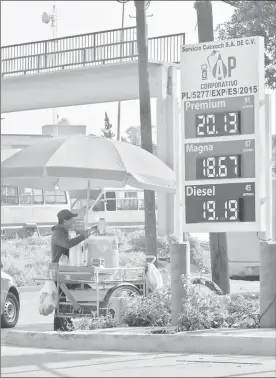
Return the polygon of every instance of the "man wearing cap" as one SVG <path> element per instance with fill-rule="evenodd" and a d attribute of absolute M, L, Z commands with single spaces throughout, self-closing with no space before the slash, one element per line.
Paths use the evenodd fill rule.
<path fill-rule="evenodd" d="M 60 259 L 62 255 L 69 256 L 69 249 L 77 245 L 86 239 L 89 235 L 89 231 L 86 230 L 74 238 L 69 240 L 69 230 L 73 228 L 73 224 L 74 218 L 78 215 L 73 213 L 67 209 L 59 211 L 57 215 L 58 220 L 58 224 L 52 227 L 51 250 L 52 254 L 51 258 L 53 266 L 57 267 Z M 54 317 L 54 331 L 63 330 L 69 330 L 68 327 L 72 329 L 72 320 L 69 318 L 62 318 Z M 60 289 L 60 294 L 62 293 Z"/>
<path fill-rule="evenodd" d="M 52 263 L 58 263 L 62 255 L 65 255 L 69 257 L 69 249 L 77 245 L 83 241 L 89 236 L 87 231 L 81 232 L 83 233 L 72 239 L 69 239 L 69 230 L 73 228 L 73 220 L 78 215 L 73 213 L 67 209 L 59 211 L 57 215 L 58 219 L 58 224 L 53 227 L 52 230 L 51 248 L 52 250 Z"/>

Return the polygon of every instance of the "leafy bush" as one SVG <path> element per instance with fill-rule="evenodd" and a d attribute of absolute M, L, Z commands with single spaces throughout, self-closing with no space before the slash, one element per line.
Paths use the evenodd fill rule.
<path fill-rule="evenodd" d="M 216 328 L 259 328 L 259 315 L 260 311 L 259 304 L 259 297 L 255 295 L 250 295 L 246 296 L 238 295 L 235 299 L 229 296 L 221 297 L 210 291 L 208 294 L 200 292 L 199 286 L 190 284 L 184 276 L 182 276 L 185 294 L 183 300 L 182 312 L 178 319 L 178 329 L 183 331 Z"/>
<path fill-rule="evenodd" d="M 145 231 L 143 230 L 136 230 L 136 231 L 128 233 L 126 236 L 126 241 L 128 245 L 128 249 L 132 251 L 139 251 L 146 252 Z M 170 245 L 177 242 L 177 238 L 173 235 L 168 235 L 170 236 L 157 236 L 157 246 L 158 256 L 165 257 L 169 256 L 170 249 Z"/>
<path fill-rule="evenodd" d="M 257 328 L 259 325 L 259 301 L 257 296 L 252 295 L 247 297 L 241 296 L 231 299 L 230 296 L 219 296 L 211 291 L 201 290 L 203 286 L 191 284 L 184 276 L 182 277 L 185 294 L 183 300 L 182 312 L 178 319 L 177 331 L 187 331 L 216 328 Z M 122 321 L 129 326 L 142 327 L 150 326 L 159 327 L 169 326 L 171 322 L 171 291 L 168 285 L 163 290 L 150 293 L 146 298 L 136 295 L 132 297 L 124 298 L 122 309 Z"/>
<path fill-rule="evenodd" d="M 207 294 L 206 293 L 202 294 L 198 285 L 193 285 L 182 275 L 182 280 L 184 287 L 184 293 L 182 311 L 178 319 L 178 325 L 177 327 L 179 331 L 188 331 L 214 328 L 227 327 L 225 320 L 226 316 L 226 312 L 221 304 L 219 296 L 211 292 Z"/>
<path fill-rule="evenodd" d="M 171 292 L 170 287 L 165 287 L 164 289 L 150 293 L 147 297 L 140 296 L 138 295 L 134 295 L 131 297 L 124 298 L 122 302 L 122 322 L 126 324 L 131 327 L 161 326 L 166 326 L 170 324 L 171 318 Z"/>
<path fill-rule="evenodd" d="M 211 269 L 210 254 L 209 243 L 205 241 L 202 241 L 194 237 L 190 236 L 189 235 L 190 251 L 190 261 L 191 265 L 194 269 L 192 270 L 201 271 L 199 272 L 204 271 L 205 273 L 209 273 Z"/>
<path fill-rule="evenodd" d="M 151 293 L 146 297 L 135 295 L 123 298 L 122 303 L 122 323 L 132 327 L 158 327 L 157 328 L 150 333 L 167 333 L 172 334 L 176 332 L 218 328 L 259 328 L 259 300 L 258 296 L 250 295 L 246 297 L 240 296 L 232 300 L 229 296 L 219 296 L 212 292 L 207 294 L 202 292 L 198 285 L 192 285 L 183 276 L 183 283 L 185 290 L 185 294 L 183 300 L 182 313 L 179 315 L 177 327 L 171 328 L 171 288 L 167 286 L 162 290 Z M 102 328 L 112 328 L 117 326 L 116 321 L 110 316 L 97 318 L 94 314 L 91 318 L 83 318 L 79 320 L 74 320 L 75 329 L 86 330 L 90 330 Z M 166 327 L 162 329 L 157 329 L 159 327 Z"/>
<path fill-rule="evenodd" d="M 210 265 L 209 242 L 201 241 L 195 237 L 189 236 L 190 250 L 190 259 L 192 268 L 196 271 L 200 271 L 204 270 L 206 273 L 210 272 Z M 141 252 L 146 252 L 145 235 L 145 230 L 137 230 L 130 233 L 125 236 L 125 244 L 124 244 L 126 252 L 128 251 Z M 170 248 L 171 244 L 179 242 L 175 235 L 170 235 L 168 236 L 157 236 L 157 247 L 158 257 L 165 258 L 169 258 L 170 254 Z"/>
<path fill-rule="evenodd" d="M 227 313 L 226 321 L 229 327 L 234 328 L 259 328 L 260 324 L 260 309 L 259 296 L 251 294 L 247 296 L 238 295 L 237 298 L 231 300 L 228 296 L 225 304 Z"/>
<path fill-rule="evenodd" d="M 120 266 L 128 268 L 140 267 L 144 266 L 144 265 L 146 261 L 146 256 L 144 252 L 126 252 L 122 251 L 119 255 L 120 261 Z"/>
<path fill-rule="evenodd" d="M 40 238 L 36 236 L 34 236 L 24 239 L 17 238 L 13 239 L 2 239 L 1 248 L 1 260 L 3 264 L 5 272 L 11 275 L 19 286 L 40 284 L 32 279 L 36 276 L 40 276 L 46 274 L 50 258 L 50 236 L 44 236 Z M 127 267 L 138 267 L 143 266 L 146 260 L 145 249 L 145 237 L 144 230 L 137 230 L 133 232 L 126 232 L 119 229 L 111 228 L 107 232 L 116 236 L 119 243 L 120 259 L 120 265 Z M 191 270 L 194 271 L 202 270 L 209 271 L 208 264 L 208 252 L 203 243 L 194 238 L 190 238 L 191 252 Z M 167 237 L 158 237 L 157 243 L 158 247 L 158 256 L 168 258 L 171 244 L 177 242 L 177 238 L 172 234 Z M 169 262 L 160 260 L 158 265 L 165 283 L 170 282 L 170 269 Z"/>
<path fill-rule="evenodd" d="M 36 276 L 41 276 L 46 274 L 50 258 L 50 241 L 49 237 L 42 237 L 41 239 L 37 237 L 32 237 L 25 239 L 20 239 L 18 238 L 10 240 L 1 240 L 1 260 L 3 264 L 3 269 L 5 272 L 13 277 L 18 286 L 33 285 L 39 285 L 39 282 L 35 282 L 33 278 Z"/>
<path fill-rule="evenodd" d="M 101 329 L 112 328 L 117 327 L 117 324 L 115 320 L 110 315 L 97 317 L 96 314 L 92 314 L 91 317 L 84 317 L 80 319 L 77 319 L 73 320 L 73 325 L 75 330 L 90 330 Z"/>

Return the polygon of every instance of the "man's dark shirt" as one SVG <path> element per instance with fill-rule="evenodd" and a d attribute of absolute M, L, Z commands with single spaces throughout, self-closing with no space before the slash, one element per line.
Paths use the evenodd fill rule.
<path fill-rule="evenodd" d="M 52 256 L 51 254 L 52 262 L 53 263 L 58 263 L 62 255 L 65 255 L 69 257 L 69 249 L 77 245 L 83 241 L 85 240 L 85 236 L 81 234 L 76 237 L 72 239 L 69 239 L 69 233 L 62 225 L 58 224 L 56 226 L 52 227 L 51 248 Z"/>

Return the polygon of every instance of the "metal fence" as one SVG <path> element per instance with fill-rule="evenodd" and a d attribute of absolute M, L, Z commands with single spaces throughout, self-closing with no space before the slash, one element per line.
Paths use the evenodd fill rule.
<path fill-rule="evenodd" d="M 2 76 L 14 76 L 75 68 L 134 60 L 138 59 L 136 27 L 127 27 L 129 28 L 111 30 L 48 40 L 5 46 L 1 47 L 1 68 Z M 161 36 L 148 39 L 148 59 L 166 62 L 177 63 L 180 61 L 180 46 L 185 43 L 185 33 L 177 34 Z"/>

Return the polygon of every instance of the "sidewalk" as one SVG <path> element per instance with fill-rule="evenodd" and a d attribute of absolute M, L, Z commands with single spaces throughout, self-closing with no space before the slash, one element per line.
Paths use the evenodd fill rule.
<path fill-rule="evenodd" d="M 32 330 L 28 326 L 24 326 L 25 329 L 1 330 L 1 335 L 2 341 L 6 344 L 29 347 L 51 348 L 73 350 L 92 350 L 119 351 L 177 353 L 193 353 L 214 354 L 276 356 L 276 346 L 275 329 L 254 329 L 242 330 L 230 329 L 183 332 L 175 334 L 150 334 L 150 328 L 119 328 L 89 331 L 79 331 L 63 333 L 48 331 L 40 331 Z"/>

